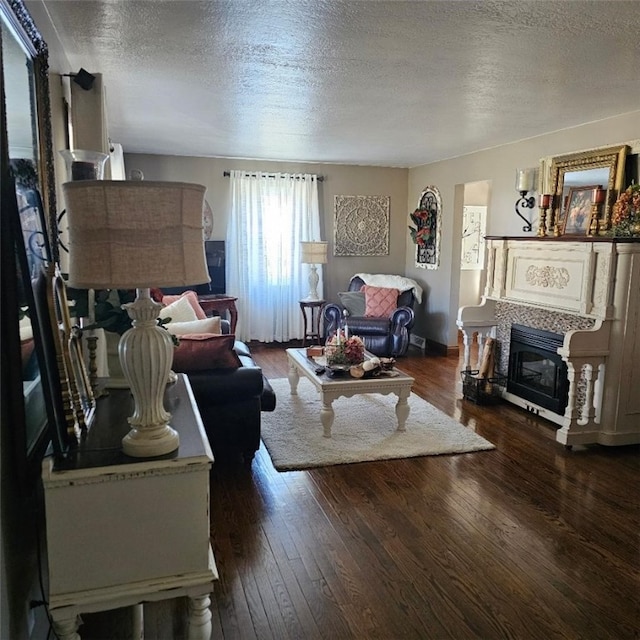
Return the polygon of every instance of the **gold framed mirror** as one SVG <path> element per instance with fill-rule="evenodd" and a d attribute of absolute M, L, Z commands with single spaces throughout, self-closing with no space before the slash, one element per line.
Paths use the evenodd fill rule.
<path fill-rule="evenodd" d="M 13 149 L 14 139 L 18 141 L 19 157 L 25 157 L 25 149 L 29 159 L 34 162 L 38 175 L 38 186 L 46 215 L 47 229 L 54 262 L 58 262 L 57 223 L 57 213 L 52 130 L 48 72 L 48 48 L 24 4 L 21 0 L 0 0 L 0 23 L 2 27 L 2 37 L 6 47 L 15 43 L 16 58 L 3 58 L 3 70 L 7 103 L 7 130 L 10 157 L 14 157 Z M 22 63 L 28 74 L 28 84 L 16 90 L 24 92 L 24 98 L 17 96 L 14 103 L 10 95 L 13 89 L 14 71 L 8 65 L 14 62 L 14 68 L 18 68 L 20 52 L 22 56 Z M 30 149 L 20 148 L 20 144 L 27 141 L 26 132 L 28 126 Z M 23 81 L 17 78 L 16 86 Z"/>
<path fill-rule="evenodd" d="M 625 171 L 625 162 L 629 148 L 626 144 L 560 156 L 552 158 L 550 170 L 550 193 L 554 196 L 552 217 L 560 228 L 563 227 L 566 210 L 565 201 L 571 188 L 580 188 L 586 185 L 601 185 L 606 191 L 606 195 L 599 221 L 599 228 L 601 232 L 606 232 L 611 226 L 612 207 L 623 186 Z"/>
<path fill-rule="evenodd" d="M 2 244 L 2 336 L 0 349 L 8 375 L 3 379 L 2 401 L 8 408 L 12 462 L 16 470 L 16 477 L 25 491 L 31 490 L 40 476 L 41 460 L 50 441 L 56 453 L 66 451 L 67 447 L 59 429 L 64 423 L 62 404 L 55 402 L 59 380 L 51 361 L 56 356 L 43 337 L 34 284 L 43 270 L 52 264 L 52 254 L 57 257 L 57 217 L 48 75 L 48 49 L 23 2 L 19 0 L 0 0 L 0 123 L 2 127 L 0 160 L 2 204 L 0 221 Z"/>

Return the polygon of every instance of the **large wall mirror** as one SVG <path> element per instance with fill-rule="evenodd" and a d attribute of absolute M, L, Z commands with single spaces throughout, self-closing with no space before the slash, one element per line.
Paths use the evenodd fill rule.
<path fill-rule="evenodd" d="M 7 134 L 10 158 L 29 158 L 33 160 L 37 173 L 39 190 L 47 217 L 47 225 L 50 238 L 57 238 L 56 186 L 55 188 L 53 144 L 48 76 L 48 48 L 21 0 L 0 0 L 0 20 L 2 31 L 2 71 L 5 83 Z M 53 257 L 57 262 L 57 243 L 51 242 Z"/>
<path fill-rule="evenodd" d="M 50 381 L 31 284 L 44 267 L 50 266 L 57 257 L 56 207 L 48 81 L 47 47 L 24 6 L 19 0 L 0 0 L 0 23 L 2 110 L 2 170 L 2 337 L 3 382 L 2 401 L 10 407 L 7 422 L 1 426 L 8 430 L 13 450 L 12 460 L 22 480 L 29 482 L 39 474 L 39 461 L 51 435 L 51 425 L 57 421 L 52 410 Z"/>
<path fill-rule="evenodd" d="M 607 192 L 599 223 L 599 227 L 602 232 L 606 232 L 611 226 L 611 217 L 613 204 L 624 184 L 625 172 L 625 162 L 629 147 L 622 145 L 556 157 L 551 160 L 550 175 L 550 193 L 554 195 L 553 214 L 561 229 L 566 215 L 566 200 L 571 189 L 595 185 L 600 186 Z"/>

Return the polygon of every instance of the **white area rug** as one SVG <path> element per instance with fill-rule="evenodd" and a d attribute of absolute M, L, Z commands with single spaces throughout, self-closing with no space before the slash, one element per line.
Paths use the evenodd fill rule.
<path fill-rule="evenodd" d="M 409 399 L 410 411 L 405 432 L 398 432 L 395 411 L 396 395 L 368 394 L 335 400 L 332 404 L 335 414 L 331 438 L 324 438 L 320 420 L 321 396 L 307 379 L 302 378 L 299 383 L 297 396 L 291 396 L 288 379 L 282 378 L 270 381 L 277 396 L 276 411 L 262 413 L 262 439 L 277 470 L 283 471 L 367 461 L 433 455 L 459 453 L 495 449 L 494 445 L 412 393 Z"/>

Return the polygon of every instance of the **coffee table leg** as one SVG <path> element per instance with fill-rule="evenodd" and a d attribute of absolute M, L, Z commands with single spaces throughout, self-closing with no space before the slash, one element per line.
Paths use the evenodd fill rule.
<path fill-rule="evenodd" d="M 398 423 L 397 430 L 402 432 L 406 430 L 405 424 L 408 418 L 410 412 L 410 408 L 408 402 L 408 393 L 402 393 L 398 395 L 398 401 L 395 410 L 397 418 Z"/>
<path fill-rule="evenodd" d="M 323 396 L 322 403 L 323 405 L 321 409 L 320 416 L 321 423 L 323 427 L 323 436 L 327 438 L 331 438 L 331 430 L 335 415 L 332 406 L 332 399 L 325 399 Z"/>
<path fill-rule="evenodd" d="M 290 386 L 291 395 L 297 395 L 297 386 L 300 378 L 297 369 L 292 362 L 289 367 L 288 378 Z"/>

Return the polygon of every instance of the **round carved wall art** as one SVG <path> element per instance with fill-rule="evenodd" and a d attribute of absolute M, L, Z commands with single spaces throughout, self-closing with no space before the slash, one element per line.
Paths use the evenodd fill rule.
<path fill-rule="evenodd" d="M 347 196 L 335 195 L 335 231 L 334 256 L 376 256 L 389 254 L 389 222 L 390 196 Z"/>

